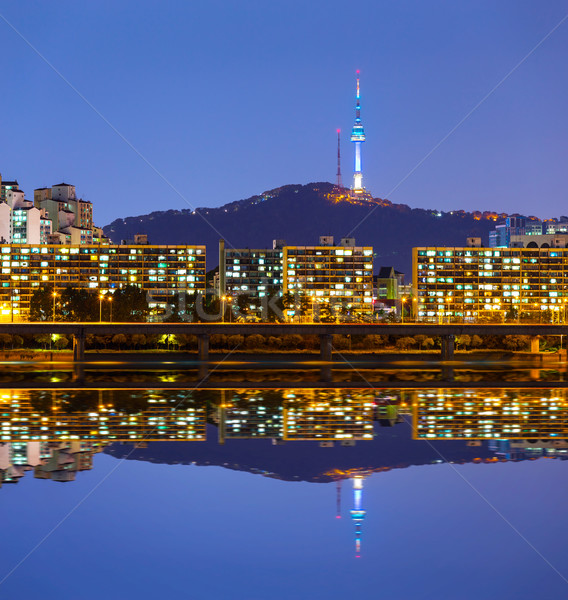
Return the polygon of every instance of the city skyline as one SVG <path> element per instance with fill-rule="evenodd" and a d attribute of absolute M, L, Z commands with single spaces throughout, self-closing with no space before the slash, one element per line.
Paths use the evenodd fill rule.
<path fill-rule="evenodd" d="M 533 214 L 544 217 L 560 214 L 566 182 L 562 162 L 567 121 L 563 109 L 566 86 L 559 72 L 567 45 L 562 2 L 536 8 L 530 3 L 493 5 L 475 8 L 412 5 L 400 7 L 362 3 L 355 36 L 363 41 L 347 49 L 338 43 L 322 55 L 322 37 L 339 37 L 350 12 L 344 3 L 313 5 L 299 17 L 293 7 L 250 5 L 239 11 L 223 3 L 213 32 L 196 31 L 198 24 L 213 18 L 210 7 L 179 7 L 153 15 L 149 3 L 115 10 L 111 20 L 104 6 L 78 10 L 65 1 L 56 8 L 41 6 L 30 16 L 13 7 L 2 12 L 2 50 L 7 59 L 5 79 L 18 84 L 19 93 L 7 98 L 5 136 L 11 140 L 10 151 L 0 154 L 3 177 L 18 180 L 26 193 L 55 181 L 71 181 L 80 187 L 86 200 L 97 203 L 100 224 L 107 224 L 115 218 L 151 212 L 157 208 L 186 208 L 190 206 L 217 206 L 292 182 L 334 181 L 337 127 L 349 132 L 352 116 L 352 76 L 358 67 L 364 80 L 366 141 L 365 185 L 374 195 L 411 206 L 455 210 L 464 209 Z M 399 183 L 530 51 L 535 50 L 465 122 L 396 190 Z M 147 164 L 23 41 L 10 24 L 148 160 Z M 345 173 L 351 174 L 352 145 L 345 136 L 342 145 Z M 66 24 L 66 36 L 52 35 L 60 21 Z M 287 43 L 289 34 L 300 36 L 302 42 L 293 48 Z M 105 30 L 105 44 L 99 45 L 94 32 Z M 534 197 L 545 197 L 534 211 Z M 253 15 L 260 27 L 250 28 Z M 180 192 L 179 196 L 156 171 Z M 309 118 L 300 118 L 309 106 Z"/>

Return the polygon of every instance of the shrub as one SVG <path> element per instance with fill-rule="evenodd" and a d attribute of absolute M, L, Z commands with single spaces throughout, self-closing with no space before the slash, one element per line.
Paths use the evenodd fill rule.
<path fill-rule="evenodd" d="M 240 346 L 244 343 L 244 336 L 242 335 L 229 335 L 231 336 L 227 336 L 227 344 L 230 349 L 234 349 Z"/>
<path fill-rule="evenodd" d="M 271 347 L 280 348 L 282 345 L 283 341 L 281 337 L 271 336 L 268 339 L 268 343 Z"/>
<path fill-rule="evenodd" d="M 400 350 L 407 350 L 412 347 L 416 345 L 416 340 L 412 337 L 401 337 L 397 339 L 396 344 L 396 348 Z"/>
<path fill-rule="evenodd" d="M 263 335 L 257 334 L 253 334 L 247 336 L 245 343 L 246 348 L 251 349 L 256 349 L 264 347 L 265 339 Z"/>
<path fill-rule="evenodd" d="M 223 348 L 227 347 L 228 343 L 228 337 L 224 334 L 214 334 L 210 336 L 210 346 L 217 348 Z M 232 336 L 229 336 L 229 340 Z"/>

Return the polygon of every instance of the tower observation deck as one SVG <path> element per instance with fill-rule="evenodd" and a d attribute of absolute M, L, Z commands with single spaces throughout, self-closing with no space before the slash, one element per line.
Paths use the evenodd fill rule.
<path fill-rule="evenodd" d="M 362 181 L 361 143 L 365 141 L 365 134 L 363 126 L 361 122 L 360 109 L 360 89 L 359 70 L 357 70 L 356 91 L 356 115 L 355 122 L 352 129 L 351 141 L 355 143 L 355 160 L 352 192 L 356 194 L 360 194 L 365 192 Z"/>

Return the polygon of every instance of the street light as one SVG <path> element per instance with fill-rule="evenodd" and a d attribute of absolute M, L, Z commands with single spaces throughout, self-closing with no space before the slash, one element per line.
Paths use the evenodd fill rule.
<path fill-rule="evenodd" d="M 104 298 L 104 296 L 105 295 L 101 294 L 99 296 L 99 322 L 102 322 L 102 302 Z"/>
<path fill-rule="evenodd" d="M 109 322 L 112 323 L 112 304 L 113 298 L 111 294 L 109 294 L 108 297 L 109 304 L 110 310 L 110 315 Z"/>
<path fill-rule="evenodd" d="M 222 304 L 221 302 L 222 314 L 222 323 L 226 322 L 225 321 L 225 306 L 226 296 L 222 296 L 221 298 Z"/>
<path fill-rule="evenodd" d="M 404 312 L 406 300 L 406 296 L 401 299 L 401 321 L 403 325 L 404 323 Z"/>
<path fill-rule="evenodd" d="M 229 303 L 229 323 L 233 322 L 232 321 L 232 298 L 231 296 L 227 296 L 226 299 Z"/>
<path fill-rule="evenodd" d="M 52 294 L 53 298 L 53 304 L 52 319 L 53 323 L 55 320 L 55 304 L 56 298 L 58 294 L 54 291 Z"/>

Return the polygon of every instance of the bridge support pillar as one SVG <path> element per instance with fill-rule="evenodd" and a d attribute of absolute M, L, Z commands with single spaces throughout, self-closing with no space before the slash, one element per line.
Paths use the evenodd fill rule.
<path fill-rule="evenodd" d="M 530 349 L 531 353 L 539 353 L 540 351 L 540 336 L 532 336 L 530 342 Z"/>
<path fill-rule="evenodd" d="M 201 361 L 209 361 L 209 334 L 198 334 L 198 359 Z"/>
<path fill-rule="evenodd" d="M 85 361 L 85 336 L 83 330 L 73 335 L 73 357 L 74 361 Z"/>
<path fill-rule="evenodd" d="M 320 358 L 322 361 L 331 362 L 332 358 L 332 334 L 320 334 Z"/>
<path fill-rule="evenodd" d="M 444 361 L 450 361 L 454 359 L 454 355 L 455 335 L 442 335 L 441 358 Z"/>

